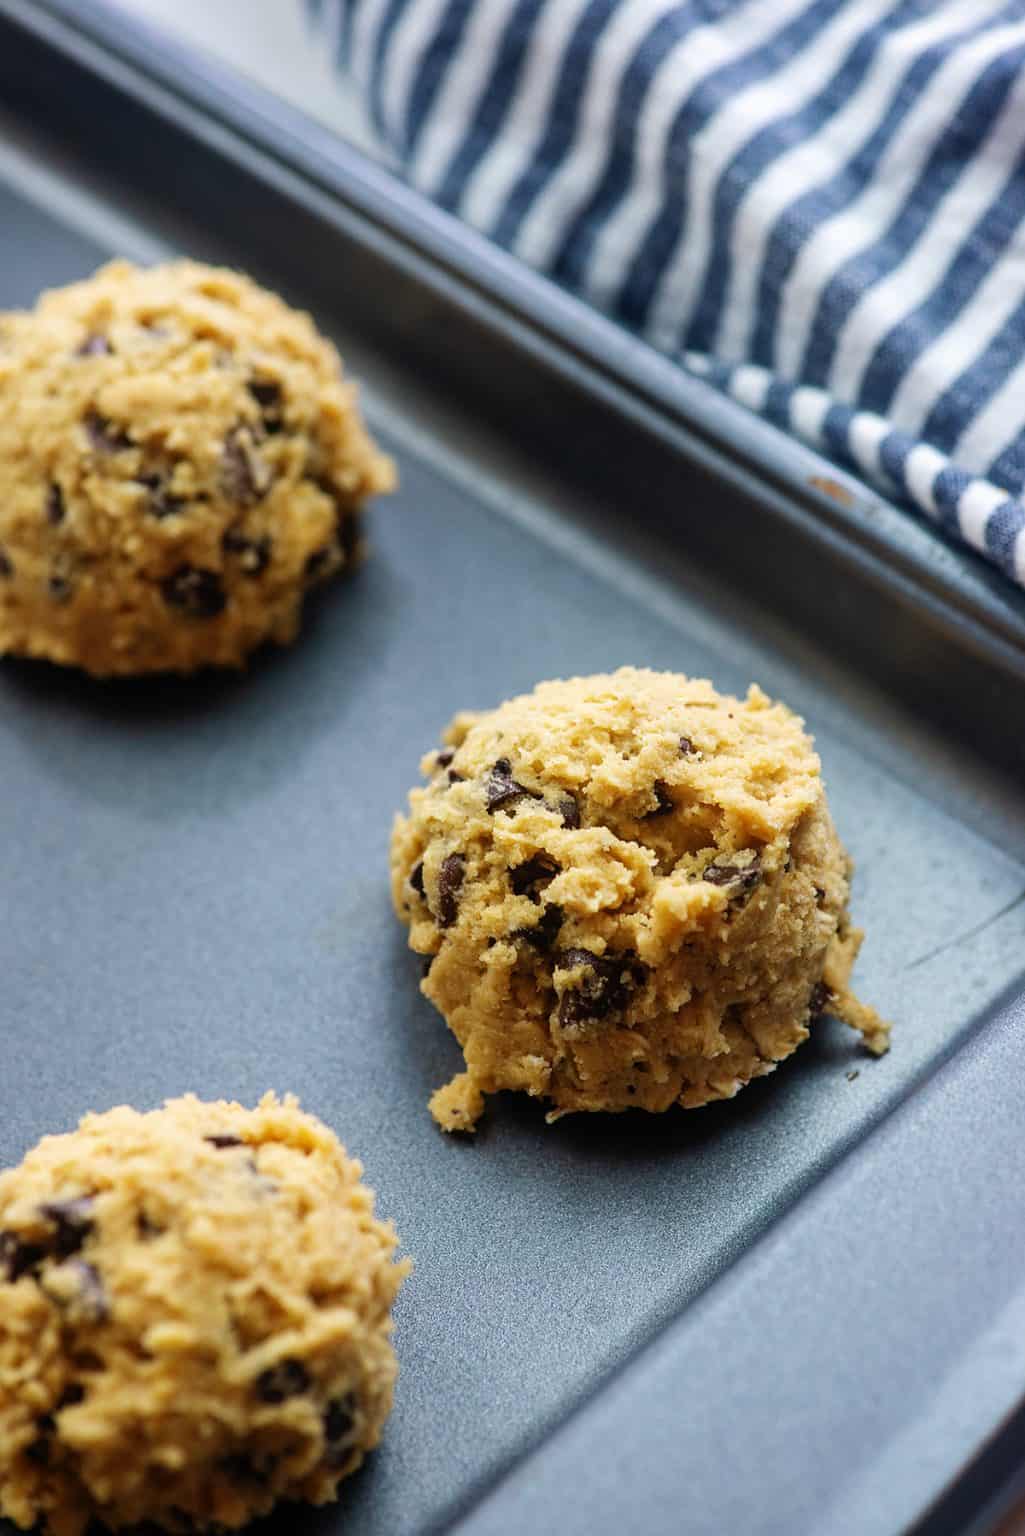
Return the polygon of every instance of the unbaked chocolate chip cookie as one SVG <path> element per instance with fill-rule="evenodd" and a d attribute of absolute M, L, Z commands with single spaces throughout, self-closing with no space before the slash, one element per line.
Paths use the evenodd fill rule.
<path fill-rule="evenodd" d="M 409 1264 L 393 1262 L 395 1233 L 373 1216 L 373 1197 L 334 1134 L 291 1100 L 266 1096 L 255 1110 L 185 1097 L 147 1115 L 125 1107 L 85 1117 L 75 1133 L 46 1137 L 17 1168 L 0 1173 L 0 1512 L 27 1530 L 38 1523 L 49 1536 L 81 1536 L 94 1518 L 116 1529 L 147 1519 L 175 1532 L 237 1528 L 284 1498 L 326 1503 L 377 1442 L 391 1405 L 396 1365 L 390 1337 L 390 1308 Z"/>
<path fill-rule="evenodd" d="M 889 1028 L 848 989 L 849 974 L 862 937 L 847 918 L 850 864 L 831 821 L 816 755 L 798 717 L 753 686 L 744 701 L 718 694 L 708 681 L 625 667 L 614 674 L 545 683 L 488 713 L 459 715 L 445 734 L 446 745 L 423 760 L 428 786 L 411 792 L 409 817 L 397 819 L 392 842 L 393 896 L 413 949 L 430 958 L 422 989 L 443 1014 L 463 1048 L 467 1069 L 431 1098 L 432 1113 L 445 1130 L 472 1130 L 489 1092 L 514 1088 L 551 1101 L 551 1119 L 572 1111 L 695 1107 L 733 1094 L 795 1050 L 825 1010 L 849 1022 L 876 1054 L 886 1050 Z"/>
<path fill-rule="evenodd" d="M 184 261 L 143 270 L 118 261 L 88 280 L 44 294 L 32 313 L 0 314 L 0 652 L 42 657 L 102 675 L 240 665 L 264 640 L 291 641 L 297 632 L 304 594 L 356 559 L 360 508 L 366 497 L 394 486 L 394 469 L 367 435 L 335 350 L 306 317 L 239 274 Z"/>

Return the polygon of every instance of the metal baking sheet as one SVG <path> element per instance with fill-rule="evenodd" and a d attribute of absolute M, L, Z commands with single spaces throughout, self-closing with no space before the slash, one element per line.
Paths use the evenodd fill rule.
<path fill-rule="evenodd" d="M 485 246 L 277 103 L 160 44 L 105 5 L 0 1 L 0 307 L 29 303 L 42 285 L 78 278 L 114 252 L 148 260 L 178 250 L 243 266 L 314 311 L 365 383 L 370 419 L 401 465 L 402 490 L 370 515 L 370 560 L 316 605 L 299 645 L 259 657 L 245 676 L 105 685 L 35 664 L 0 666 L 4 1099 L 0 1163 L 14 1162 L 38 1136 L 121 1100 L 148 1107 L 185 1090 L 251 1100 L 268 1086 L 296 1091 L 356 1152 L 417 1266 L 397 1309 L 401 1381 L 384 1444 L 331 1510 L 281 1514 L 260 1529 L 366 1536 L 462 1528 L 469 1532 L 661 1530 L 892 1532 L 925 1515 L 1021 1399 L 1025 1367 L 996 1326 L 1025 1308 L 1021 1029 L 1025 963 L 1025 603 L 975 563 Z M 390 821 L 447 718 L 553 677 L 626 663 L 687 670 L 740 690 L 753 678 L 803 712 L 816 735 L 837 822 L 856 859 L 855 913 L 868 930 L 857 984 L 897 1024 L 890 1056 L 873 1062 L 830 1020 L 788 1064 L 723 1107 L 659 1117 L 572 1118 L 546 1128 L 541 1107 L 509 1096 L 495 1101 L 475 1143 L 441 1138 L 425 1098 L 459 1063 L 458 1049 L 416 987 L 419 969 L 389 908 L 385 859 Z M 845 488 L 839 502 L 815 487 L 825 474 Z"/>

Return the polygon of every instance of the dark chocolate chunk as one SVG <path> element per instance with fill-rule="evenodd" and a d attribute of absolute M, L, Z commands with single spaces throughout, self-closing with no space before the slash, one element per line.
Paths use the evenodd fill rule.
<path fill-rule="evenodd" d="M 236 1148 L 245 1145 L 241 1137 L 228 1133 L 215 1133 L 204 1135 L 203 1140 L 219 1150 Z"/>
<path fill-rule="evenodd" d="M 656 806 L 644 814 L 643 820 L 655 819 L 671 812 L 675 807 L 675 803 L 665 782 L 661 780 L 655 780 L 651 788 L 656 800 Z"/>
<path fill-rule="evenodd" d="M 138 476 L 138 483 L 147 488 L 149 492 L 146 503 L 146 511 L 159 520 L 178 513 L 187 505 L 186 499 L 176 496 L 168 491 L 165 476 L 155 473 Z"/>
<path fill-rule="evenodd" d="M 509 883 L 515 895 L 528 895 L 535 903 L 540 901 L 539 891 L 548 885 L 562 869 L 559 863 L 547 854 L 539 853 L 509 871 Z"/>
<path fill-rule="evenodd" d="M 306 560 L 304 571 L 304 580 L 307 584 L 315 582 L 327 574 L 327 569 L 332 559 L 334 552 L 330 547 L 325 546 L 312 552 Z"/>
<path fill-rule="evenodd" d="M 461 774 L 451 767 L 447 774 L 447 778 L 450 785 L 456 783 L 465 781 L 465 776 Z"/>
<path fill-rule="evenodd" d="M 354 1393 L 348 1392 L 328 1403 L 323 1420 L 324 1438 L 334 1446 L 346 1440 L 352 1433 L 355 1423 L 356 1397 Z"/>
<path fill-rule="evenodd" d="M 83 419 L 83 426 L 92 448 L 99 454 L 112 455 L 134 446 L 131 439 L 126 432 L 95 410 L 90 410 Z"/>
<path fill-rule="evenodd" d="M 542 953 L 550 952 L 557 941 L 564 919 L 564 910 L 556 904 L 545 904 L 540 921 L 534 927 L 515 930 L 511 936 L 515 939 L 521 939 Z"/>
<path fill-rule="evenodd" d="M 67 1261 L 68 1266 L 73 1270 L 78 1284 L 80 1305 L 84 1313 L 91 1321 L 99 1323 L 108 1320 L 110 1313 L 108 1299 L 101 1277 L 95 1266 L 83 1260 L 75 1258 Z"/>
<path fill-rule="evenodd" d="M 299 1359 L 288 1358 L 261 1373 L 256 1381 L 256 1389 L 259 1396 L 265 1403 L 276 1404 L 307 1391 L 311 1383 L 311 1379 L 305 1366 Z"/>
<path fill-rule="evenodd" d="M 52 1251 L 55 1257 L 62 1260 L 78 1252 L 93 1229 L 94 1223 L 92 1214 L 93 1197 L 87 1195 L 63 1201 L 45 1203 L 39 1207 L 40 1215 L 55 1226 L 55 1234 Z"/>
<path fill-rule="evenodd" d="M 460 853 L 449 854 L 441 863 L 438 880 L 438 925 L 445 929 L 455 924 L 458 908 L 458 894 L 463 883 L 465 872 L 465 859 Z"/>
<path fill-rule="evenodd" d="M 99 333 L 91 333 L 83 340 L 75 350 L 74 356 L 81 358 L 105 355 L 112 355 L 113 349 L 107 337 Z"/>
<path fill-rule="evenodd" d="M 423 860 L 421 859 L 414 867 L 409 877 L 409 884 L 421 897 L 424 896 Z"/>
<path fill-rule="evenodd" d="M 79 1382 L 70 1382 L 63 1389 L 57 1404 L 58 1410 L 77 1405 L 84 1401 L 86 1394 L 85 1389 Z"/>
<path fill-rule="evenodd" d="M 39 1244 L 26 1241 L 11 1231 L 0 1231 L 0 1267 L 6 1280 L 13 1283 L 25 1275 L 32 1273 L 47 1256 L 47 1249 Z"/>
<path fill-rule="evenodd" d="M 445 747 L 437 751 L 435 761 L 436 768 L 447 768 L 453 761 L 455 754 L 455 749 L 451 747 Z"/>
<path fill-rule="evenodd" d="M 161 593 L 168 604 L 181 610 L 191 618 L 204 619 L 216 617 L 225 609 L 227 599 L 219 573 L 206 569 L 182 564 L 161 583 Z"/>
<path fill-rule="evenodd" d="M 221 457 L 221 487 L 226 497 L 242 507 L 257 503 L 267 492 L 271 483 L 271 474 L 268 467 L 255 451 L 249 430 L 241 425 L 232 429 L 226 437 Z"/>
<path fill-rule="evenodd" d="M 633 990 L 643 981 L 645 970 L 633 955 L 626 954 L 598 956 L 585 949 L 573 948 L 562 952 L 557 958 L 556 969 L 571 970 L 584 967 L 583 979 L 576 988 L 564 992 L 560 1003 L 559 1016 L 561 1024 L 572 1026 L 603 1019 L 610 1013 L 625 1007 Z"/>
<path fill-rule="evenodd" d="M 574 796 L 568 793 L 561 796 L 557 807 L 564 826 L 568 829 L 574 830 L 579 828 L 581 824 L 581 818 L 579 804 Z"/>
<path fill-rule="evenodd" d="M 52 482 L 48 489 L 45 504 L 45 513 L 47 521 L 54 526 L 59 525 L 64 519 L 66 512 L 63 493 L 59 484 Z"/>
<path fill-rule="evenodd" d="M 834 995 L 832 991 L 822 980 L 816 982 L 811 992 L 809 1005 L 811 1022 L 817 1019 L 830 1007 L 834 1000 Z"/>
<path fill-rule="evenodd" d="M 679 740 L 680 755 L 685 756 L 691 755 L 696 750 L 692 739 L 686 735 L 680 735 Z"/>
<path fill-rule="evenodd" d="M 743 858 L 743 854 L 721 854 L 704 869 L 702 878 L 711 884 L 730 889 L 732 899 L 748 896 L 761 880 L 761 856 L 756 850 L 751 860 L 744 863 L 738 862 Z"/>
<path fill-rule="evenodd" d="M 485 784 L 485 797 L 486 809 L 490 813 L 507 806 L 522 797 L 541 798 L 539 794 L 528 789 L 513 778 L 510 760 L 506 758 L 500 758 L 495 763 Z"/>
<path fill-rule="evenodd" d="M 272 380 L 259 380 L 253 379 L 247 385 L 249 392 L 264 411 L 277 412 L 282 400 L 282 392 L 280 384 Z"/>
<path fill-rule="evenodd" d="M 269 535 L 251 538 L 234 529 L 230 529 L 223 535 L 222 546 L 226 553 L 238 555 L 241 568 L 245 574 L 254 578 L 263 574 L 270 562 L 272 551 L 272 541 Z"/>
<path fill-rule="evenodd" d="M 0 578 L 8 578 L 12 576 L 14 571 L 13 565 L 6 552 L 0 547 Z"/>

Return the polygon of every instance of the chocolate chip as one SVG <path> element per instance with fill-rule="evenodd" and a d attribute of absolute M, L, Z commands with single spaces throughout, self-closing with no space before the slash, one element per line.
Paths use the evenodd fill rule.
<path fill-rule="evenodd" d="M 226 497 L 238 505 L 247 506 L 257 503 L 267 492 L 271 483 L 271 471 L 255 451 L 248 428 L 237 426 L 227 434 L 221 456 L 221 487 Z"/>
<path fill-rule="evenodd" d="M 13 565 L 6 552 L 0 547 L 0 578 L 8 578 L 12 576 L 14 571 Z"/>
<path fill-rule="evenodd" d="M 206 569 L 183 564 L 161 582 L 161 591 L 166 603 L 180 609 L 190 617 L 201 619 L 213 618 L 220 614 L 226 606 L 226 597 L 219 573 Z"/>
<path fill-rule="evenodd" d="M 94 1227 L 93 1212 L 93 1197 L 87 1195 L 63 1201 L 44 1203 L 39 1208 L 40 1215 L 55 1226 L 55 1236 L 52 1251 L 55 1257 L 62 1260 L 79 1251 Z"/>
<path fill-rule="evenodd" d="M 653 784 L 652 789 L 656 802 L 656 806 L 647 812 L 642 819 L 649 820 L 663 816 L 675 809 L 675 803 L 665 782 L 657 779 Z"/>
<path fill-rule="evenodd" d="M 254 380 L 249 381 L 247 387 L 249 392 L 264 411 L 277 411 L 280 406 L 282 398 L 282 392 L 280 384 L 272 380 Z"/>
<path fill-rule="evenodd" d="M 809 1022 L 813 1021 L 819 1018 L 830 1006 L 834 1000 L 834 995 L 832 991 L 821 979 L 814 986 L 811 993 L 809 1005 Z"/>
<path fill-rule="evenodd" d="M 547 854 L 542 853 L 532 857 L 509 871 L 509 883 L 515 895 L 528 895 L 532 901 L 538 902 L 540 898 L 538 891 L 548 885 L 561 870 L 561 865 Z"/>
<path fill-rule="evenodd" d="M 38 1438 L 26 1447 L 24 1453 L 27 1458 L 37 1465 L 44 1466 L 48 1465 L 51 1451 L 50 1437 L 56 1428 L 55 1421 L 51 1415 L 47 1414 L 40 1417 L 37 1421 Z"/>
<path fill-rule="evenodd" d="M 114 454 L 134 446 L 131 439 L 126 432 L 95 410 L 90 410 L 83 419 L 83 426 L 91 445 L 96 452 L 106 455 Z"/>
<path fill-rule="evenodd" d="M 506 758 L 500 758 L 495 763 L 485 784 L 485 801 L 487 812 L 492 813 L 500 808 L 505 807 L 524 796 L 540 800 L 540 795 L 528 789 L 513 778 L 510 760 Z"/>
<path fill-rule="evenodd" d="M 31 1274 L 47 1256 L 46 1248 L 36 1243 L 27 1242 L 11 1231 L 0 1231 L 0 1266 L 7 1281 L 13 1283 L 26 1274 Z"/>
<path fill-rule="evenodd" d="M 558 804 L 558 810 L 564 826 L 568 829 L 574 830 L 579 828 L 581 824 L 581 816 L 578 802 L 573 795 L 566 794 L 560 797 Z"/>
<path fill-rule="evenodd" d="M 756 850 L 752 858 L 744 864 L 738 862 L 744 854 L 721 854 L 704 869 L 702 878 L 711 884 L 731 889 L 731 899 L 748 896 L 761 880 L 761 856 Z"/>
<path fill-rule="evenodd" d="M 680 755 L 685 756 L 691 755 L 696 750 L 692 739 L 686 735 L 679 736 L 679 743 Z"/>
<path fill-rule="evenodd" d="M 75 350 L 74 356 L 81 358 L 113 354 L 113 349 L 107 337 L 99 333 L 91 333 L 83 340 Z"/>
<path fill-rule="evenodd" d="M 458 908 L 458 893 L 463 883 L 465 872 L 465 858 L 457 853 L 446 856 L 441 865 L 438 880 L 438 923 L 440 928 L 447 928 L 455 924 Z"/>
<path fill-rule="evenodd" d="M 564 920 L 564 910 L 556 904 L 546 904 L 539 922 L 534 927 L 515 930 L 510 937 L 523 940 L 542 953 L 550 952 L 557 940 Z"/>
<path fill-rule="evenodd" d="M 58 1400 L 57 1407 L 58 1411 L 64 1408 L 78 1405 L 84 1400 L 86 1395 L 85 1389 L 79 1382 L 70 1382 L 64 1387 Z"/>
<path fill-rule="evenodd" d="M 465 776 L 461 774 L 454 769 L 450 768 L 447 774 L 447 780 L 450 785 L 460 782 L 465 782 Z"/>
<path fill-rule="evenodd" d="M 451 747 L 446 747 L 436 752 L 435 763 L 436 768 L 447 768 L 453 761 L 455 754 L 455 749 Z"/>
<path fill-rule="evenodd" d="M 109 1304 L 100 1274 L 94 1265 L 80 1259 L 70 1259 L 67 1266 L 74 1272 L 78 1284 L 80 1304 L 84 1313 L 90 1321 L 99 1323 L 108 1320 L 110 1313 Z"/>
<path fill-rule="evenodd" d="M 277 1404 L 306 1392 L 311 1383 L 308 1371 L 300 1360 L 293 1358 L 288 1358 L 261 1373 L 256 1381 L 256 1390 L 262 1401 L 271 1404 Z"/>
<path fill-rule="evenodd" d="M 273 548 L 271 537 L 266 535 L 255 538 L 251 538 L 234 529 L 230 529 L 223 535 L 222 546 L 226 553 L 238 555 L 241 568 L 245 574 L 254 578 L 262 575 L 269 565 Z"/>
<path fill-rule="evenodd" d="M 227 1133 L 204 1134 L 203 1140 L 219 1150 L 229 1149 L 239 1147 L 245 1144 L 241 1138 L 235 1135 Z"/>
<path fill-rule="evenodd" d="M 409 877 L 409 884 L 422 898 L 425 894 L 424 889 L 423 860 L 421 859 L 414 867 Z"/>
<path fill-rule="evenodd" d="M 55 482 L 48 487 L 45 504 L 45 513 L 47 521 L 54 526 L 59 525 L 64 519 L 66 510 L 62 491 L 60 485 Z"/>
<path fill-rule="evenodd" d="M 179 513 L 187 504 L 186 499 L 176 496 L 169 492 L 165 477 L 158 473 L 137 476 L 137 483 L 147 488 L 149 492 L 146 503 L 146 511 L 159 520 Z"/>
<path fill-rule="evenodd" d="M 315 582 L 323 578 L 327 573 L 327 569 L 335 552 L 329 547 L 324 547 L 311 552 L 306 561 L 304 571 L 304 582 L 308 584 Z"/>
<path fill-rule="evenodd" d="M 345 1440 L 351 1435 L 355 1422 L 355 1413 L 357 1401 L 354 1393 L 348 1392 L 329 1403 L 323 1418 L 323 1427 L 325 1438 L 329 1444 L 336 1445 Z"/>
<path fill-rule="evenodd" d="M 73 587 L 71 580 L 67 575 L 56 572 L 48 579 L 47 590 L 49 595 L 55 603 L 62 604 L 68 601 L 72 595 Z"/>
<path fill-rule="evenodd" d="M 565 970 L 583 969 L 583 978 L 577 987 L 563 993 L 559 1011 L 560 1022 L 564 1025 L 577 1025 L 605 1018 L 611 1012 L 620 1010 L 626 1006 L 633 991 L 644 979 L 645 969 L 632 955 L 617 954 L 598 956 L 580 947 L 561 952 L 556 962 L 556 969 Z"/>

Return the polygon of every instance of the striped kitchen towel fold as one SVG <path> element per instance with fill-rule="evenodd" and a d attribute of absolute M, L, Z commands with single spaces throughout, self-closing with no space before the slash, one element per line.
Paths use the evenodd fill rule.
<path fill-rule="evenodd" d="M 412 183 L 444 206 L 747 405 L 925 514 L 1025 585 L 1025 1 L 971 0 L 306 0 L 362 95 L 377 140 Z"/>

